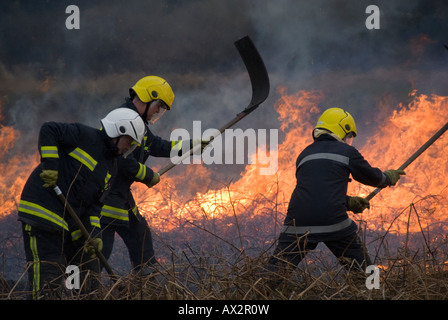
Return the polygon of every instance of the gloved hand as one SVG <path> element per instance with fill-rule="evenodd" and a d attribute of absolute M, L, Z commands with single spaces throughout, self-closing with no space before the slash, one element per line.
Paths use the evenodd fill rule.
<path fill-rule="evenodd" d="M 43 170 L 40 176 L 45 183 L 44 182 L 43 187 L 47 188 L 48 187 L 55 187 L 57 184 L 58 175 L 58 171 L 56 170 Z"/>
<path fill-rule="evenodd" d="M 146 185 L 150 188 L 154 186 L 158 183 L 160 182 L 160 177 L 159 173 L 155 172 L 154 173 L 152 180 Z"/>
<path fill-rule="evenodd" d="M 201 140 L 201 154 L 210 144 L 210 140 Z"/>
<path fill-rule="evenodd" d="M 103 246 L 103 242 L 101 238 L 95 238 L 88 242 L 86 241 L 84 245 L 84 253 L 90 255 L 91 258 L 97 258 L 96 251 L 100 252 L 102 251 Z"/>
<path fill-rule="evenodd" d="M 399 180 L 401 175 L 405 175 L 405 172 L 402 170 L 397 170 L 389 169 L 391 170 L 387 170 L 383 173 L 385 174 L 389 177 L 390 181 L 390 185 L 394 186 L 398 181 Z"/>
<path fill-rule="evenodd" d="M 348 210 L 351 211 L 356 214 L 357 213 L 362 213 L 366 208 L 370 208 L 370 206 L 369 201 L 361 197 L 350 197 L 348 203 Z"/>

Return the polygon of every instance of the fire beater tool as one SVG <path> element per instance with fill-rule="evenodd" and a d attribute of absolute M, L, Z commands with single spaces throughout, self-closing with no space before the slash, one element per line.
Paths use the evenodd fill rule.
<path fill-rule="evenodd" d="M 56 194 L 62 203 L 67 209 L 71 217 L 73 218 L 80 229 L 82 234 L 88 243 L 93 242 L 87 230 L 84 225 L 71 206 L 67 201 L 66 198 L 58 186 L 54 186 L 54 190 Z M 99 251 L 97 249 L 95 245 L 92 245 L 95 250 L 96 255 L 113 280 L 115 276 L 113 271 L 103 254 Z"/>
<path fill-rule="evenodd" d="M 234 43 L 245 65 L 249 75 L 252 89 L 252 96 L 249 105 L 233 119 L 224 125 L 219 130 L 219 134 L 210 138 L 210 142 L 220 134 L 237 123 L 253 111 L 263 102 L 267 99 L 270 89 L 270 84 L 268 74 L 264 63 L 258 51 L 249 36 L 245 36 Z M 191 155 L 201 147 L 200 143 L 189 150 L 191 151 L 183 155 L 174 162 L 173 161 L 168 165 L 164 167 L 158 172 L 160 176 L 162 175 Z"/>
<path fill-rule="evenodd" d="M 415 160 L 430 146 L 446 131 L 448 130 L 448 123 L 447 123 L 438 131 L 423 145 L 407 160 L 397 169 L 399 170 L 403 170 L 407 167 Z M 369 194 L 365 199 L 370 201 L 372 198 L 382 190 L 381 188 L 377 188 Z"/>

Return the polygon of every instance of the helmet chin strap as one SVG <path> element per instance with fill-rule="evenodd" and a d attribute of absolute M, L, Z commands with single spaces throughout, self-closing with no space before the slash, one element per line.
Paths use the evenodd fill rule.
<path fill-rule="evenodd" d="M 147 116 L 150 105 L 150 103 L 153 101 L 151 101 L 147 103 L 146 106 L 145 110 L 141 117 L 142 117 L 142 118 L 146 125 L 147 124 L 148 124 Z"/>

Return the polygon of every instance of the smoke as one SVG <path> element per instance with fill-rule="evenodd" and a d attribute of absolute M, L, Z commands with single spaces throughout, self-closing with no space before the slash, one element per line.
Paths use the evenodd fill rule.
<path fill-rule="evenodd" d="M 447 95 L 443 66 L 447 63 L 448 54 L 442 46 L 446 41 L 444 30 L 448 7 L 444 1 L 375 1 L 380 10 L 380 30 L 368 30 L 365 26 L 367 1 L 308 1 L 202 0 L 130 1 L 25 1 L 3 2 L 0 6 L 2 17 L 0 21 L 0 117 L 2 126 L 11 126 L 22 133 L 12 152 L 29 152 L 36 143 L 36 133 L 43 122 L 48 120 L 81 122 L 98 127 L 100 118 L 123 102 L 131 85 L 144 75 L 155 74 L 166 78 L 174 89 L 176 97 L 174 106 L 154 128 L 155 133 L 167 139 L 174 128 L 191 128 L 193 120 L 201 120 L 204 128 L 216 128 L 242 110 L 250 100 L 250 85 L 244 66 L 233 45 L 234 41 L 246 35 L 251 35 L 265 61 L 271 80 L 271 95 L 262 106 L 238 125 L 242 128 L 279 128 L 278 116 L 273 106 L 280 96 L 277 88 L 284 87 L 291 93 L 301 90 L 315 90 L 323 94 L 320 107 L 340 106 L 350 110 L 360 125 L 360 141 L 373 130 L 372 115 L 386 106 L 391 110 L 400 102 L 406 103 L 412 90 Z M 79 6 L 81 18 L 79 31 L 65 28 L 65 8 L 71 4 Z M 229 167 L 225 170 L 242 170 Z"/>
<path fill-rule="evenodd" d="M 367 120 L 386 98 L 392 108 L 407 98 L 409 92 L 416 89 L 424 93 L 448 94 L 444 82 L 444 66 L 447 62 L 448 54 L 442 44 L 447 41 L 443 26 L 448 13 L 448 5 L 440 1 L 374 1 L 380 10 L 380 30 L 368 30 L 365 26 L 365 9 L 372 1 L 329 1 L 317 0 L 312 5 L 303 1 L 282 1 L 255 7 L 251 14 L 256 25 L 260 48 L 269 52 L 266 56 L 272 71 L 282 76 L 278 80 L 293 91 L 302 89 L 323 91 L 325 98 L 322 106 L 341 106 L 350 110 L 361 122 Z"/>

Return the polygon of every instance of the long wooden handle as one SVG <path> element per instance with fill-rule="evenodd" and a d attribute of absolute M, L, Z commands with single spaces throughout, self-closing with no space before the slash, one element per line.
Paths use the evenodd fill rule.
<path fill-rule="evenodd" d="M 408 159 L 397 169 L 399 170 L 403 170 L 405 169 L 414 161 L 430 146 L 446 131 L 448 130 L 448 123 L 447 123 L 438 131 L 423 145 Z M 382 190 L 382 188 L 377 188 L 369 194 L 365 199 L 370 201 L 370 200 Z"/>
<path fill-rule="evenodd" d="M 57 185 L 54 189 L 54 190 L 56 194 L 62 203 L 67 209 L 70 215 L 74 220 L 77 225 L 80 229 L 82 234 L 87 241 L 89 243 L 93 242 L 87 230 L 82 222 L 71 206 L 67 201 L 66 198 L 58 186 Z M 113 271 L 103 254 L 101 252 L 97 250 L 96 246 L 92 244 L 96 254 L 100 261 L 102 263 L 106 270 L 112 278 L 115 276 Z"/>

